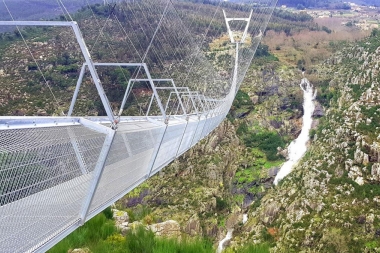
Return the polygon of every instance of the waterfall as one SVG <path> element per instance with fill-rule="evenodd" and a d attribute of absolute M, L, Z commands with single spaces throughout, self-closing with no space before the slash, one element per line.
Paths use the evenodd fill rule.
<path fill-rule="evenodd" d="M 218 249 L 217 248 L 217 253 L 221 253 L 224 249 L 224 244 L 230 240 L 232 239 L 232 237 L 233 229 L 229 229 L 225 238 L 219 242 Z"/>
<path fill-rule="evenodd" d="M 228 229 L 227 233 L 224 239 L 219 242 L 218 247 L 216 253 L 221 253 L 224 249 L 225 245 L 224 244 L 232 239 L 233 229 Z M 242 220 L 243 226 L 248 220 L 248 214 L 243 214 Z"/>
<path fill-rule="evenodd" d="M 288 148 L 288 160 L 282 166 L 279 172 L 276 176 L 274 182 L 275 185 L 285 177 L 291 172 L 293 167 L 302 157 L 305 153 L 307 149 L 306 145 L 309 139 L 309 132 L 311 128 L 312 124 L 312 117 L 315 107 L 313 100 L 317 94 L 313 91 L 313 85 L 305 78 L 303 78 L 300 84 L 301 89 L 303 90 L 304 96 L 303 109 L 304 107 L 303 124 L 302 129 L 300 134 L 296 140 L 292 141 Z"/>

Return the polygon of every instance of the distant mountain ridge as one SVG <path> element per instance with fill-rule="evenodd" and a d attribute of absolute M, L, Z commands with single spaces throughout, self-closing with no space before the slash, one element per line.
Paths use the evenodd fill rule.
<path fill-rule="evenodd" d="M 8 0 L 5 2 L 15 20 L 31 20 L 48 19 L 56 17 L 63 14 L 62 8 L 58 5 L 57 1 L 45 0 Z M 61 0 L 65 7 L 69 12 L 74 12 L 80 9 L 80 8 L 89 4 L 103 3 L 103 0 Z M 8 12 L 4 2 L 0 2 L 0 20 L 10 20 L 12 19 Z M 113 2 L 116 0 L 110 0 L 107 2 Z"/>

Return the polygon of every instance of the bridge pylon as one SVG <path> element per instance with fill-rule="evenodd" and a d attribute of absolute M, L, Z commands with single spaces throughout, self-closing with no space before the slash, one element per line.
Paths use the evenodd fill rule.
<path fill-rule="evenodd" d="M 248 18 L 227 18 L 227 16 L 225 10 L 223 10 L 224 17 L 226 24 L 231 43 L 244 43 L 246 39 L 250 22 L 252 17 L 253 10 L 252 9 Z M 234 37 L 234 33 L 232 29 L 231 31 L 230 23 L 228 23 L 232 21 L 241 21 L 246 22 L 246 25 L 242 36 L 240 40 L 235 39 L 236 35 Z"/>

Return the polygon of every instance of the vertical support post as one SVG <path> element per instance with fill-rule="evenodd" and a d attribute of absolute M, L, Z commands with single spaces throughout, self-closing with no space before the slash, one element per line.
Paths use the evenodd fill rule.
<path fill-rule="evenodd" d="M 185 125 L 184 131 L 181 138 L 177 151 L 175 157 L 178 157 L 179 156 L 179 152 L 183 141 L 183 139 L 186 133 L 187 128 L 189 123 L 189 119 L 187 117 L 186 122 L 187 120 L 186 125 L 186 127 Z"/>
<path fill-rule="evenodd" d="M 200 106 L 201 104 L 202 109 L 202 113 L 203 115 L 206 111 L 206 110 L 202 101 L 198 92 L 195 92 L 196 95 L 194 96 L 198 99 Z"/>
<path fill-rule="evenodd" d="M 234 43 L 235 42 L 233 36 L 232 32 L 229 25 L 229 19 L 227 19 L 226 14 L 224 9 L 223 12 L 227 28 L 227 32 L 228 31 L 231 42 L 232 43 Z"/>
<path fill-rule="evenodd" d="M 241 41 L 241 43 L 244 43 L 244 41 L 247 35 L 248 30 L 252 15 L 253 11 L 252 9 L 249 16 L 250 17 L 246 20 L 247 22 L 242 38 Z"/>
<path fill-rule="evenodd" d="M 178 90 L 173 80 L 171 80 L 171 82 L 174 88 L 175 92 L 177 96 L 177 98 L 179 102 L 180 106 L 181 105 L 183 112 L 185 115 L 186 117 L 187 115 L 187 113 L 185 108 L 180 97 Z"/>
<path fill-rule="evenodd" d="M 77 99 L 78 94 L 80 89 L 81 83 L 82 83 L 85 72 L 86 64 L 83 64 L 81 69 L 79 77 L 77 81 L 76 88 L 74 92 L 74 93 L 71 104 L 69 109 L 68 116 L 71 116 L 74 108 L 75 103 Z"/>
<path fill-rule="evenodd" d="M 187 86 L 187 92 L 188 90 L 189 97 L 195 110 L 197 115 L 199 116 L 199 113 L 198 108 L 197 108 L 193 98 L 190 93 L 190 90 Z"/>
<path fill-rule="evenodd" d="M 108 156 L 116 131 L 110 129 L 108 134 L 107 135 L 97 161 L 92 180 L 88 193 L 81 210 L 79 215 L 80 221 L 80 225 L 83 225 L 86 220 L 89 210 L 97 188 L 103 172 L 105 165 L 106 160 Z"/>
<path fill-rule="evenodd" d="M 159 151 L 164 139 L 168 126 L 168 124 L 165 124 L 165 127 L 162 133 L 162 135 L 160 139 L 160 141 L 156 146 L 153 151 L 152 159 L 151 160 L 149 166 L 148 165 L 149 171 L 147 173 L 146 178 L 149 178 L 153 170 L 156 159 L 158 155 Z"/>
<path fill-rule="evenodd" d="M 173 92 L 170 92 L 167 102 L 165 107 L 165 111 L 166 113 L 169 106 L 169 104 L 171 97 L 171 96 Z"/>
<path fill-rule="evenodd" d="M 188 109 L 190 101 L 190 97 L 189 97 L 186 102 L 185 109 L 186 107 L 186 111 Z M 181 95 L 181 98 L 186 97 L 183 95 Z M 192 114 L 192 110 L 190 110 L 189 113 Z"/>
<path fill-rule="evenodd" d="M 178 112 L 180 107 L 180 103 L 178 103 L 177 106 L 175 114 L 178 115 Z M 187 117 L 187 113 L 185 109 L 183 108 L 184 113 Z"/>
<path fill-rule="evenodd" d="M 125 92 L 121 106 L 119 111 L 119 115 L 120 117 L 124 109 L 124 107 L 126 103 L 128 97 L 130 93 L 130 89 L 132 89 L 131 86 L 131 78 L 128 82 L 127 88 Z"/>

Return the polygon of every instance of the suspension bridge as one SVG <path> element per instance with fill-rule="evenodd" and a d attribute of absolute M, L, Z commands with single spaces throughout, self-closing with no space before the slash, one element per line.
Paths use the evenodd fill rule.
<path fill-rule="evenodd" d="M 6 1 L 1 2 L 9 13 L 8 21 L 0 21 L 0 25 L 17 30 L 20 38 L 15 44 L 26 53 L 40 79 L 31 81 L 40 83 L 51 95 L 54 106 L 52 116 L 20 116 L 0 115 L 0 252 L 45 252 L 70 233 L 160 170 L 204 138 L 224 120 L 246 73 L 278 0 L 259 0 L 254 3 L 227 4 L 222 1 L 195 4 L 170 0 L 142 0 L 128 1 L 108 5 L 108 10 L 102 15 L 97 14 L 93 5 L 82 9 L 89 14 L 84 20 L 68 13 L 63 0 L 57 0 L 57 7 L 62 13 L 60 21 L 24 21 L 15 19 Z M 61 92 L 46 75 L 51 66 L 43 62 L 48 60 L 36 48 L 37 44 L 22 34 L 25 27 L 45 27 L 57 37 L 56 29 L 71 44 L 65 48 L 79 60 L 75 63 L 78 68 L 76 80 L 72 87 Z M 106 72 L 116 70 L 125 79 L 118 100 L 108 94 L 113 90 L 107 87 Z M 95 115 L 90 109 L 82 108 L 90 85 L 101 104 L 102 113 Z M 50 47 L 50 51 L 56 51 L 54 42 Z M 4 85 L 5 80 L 0 78 L 0 85 Z M 101 57 L 100 51 L 108 53 Z M 210 48 L 220 43 L 217 48 Z"/>

